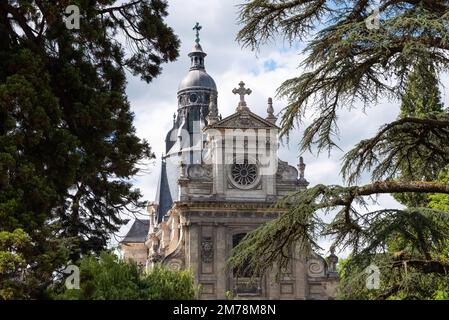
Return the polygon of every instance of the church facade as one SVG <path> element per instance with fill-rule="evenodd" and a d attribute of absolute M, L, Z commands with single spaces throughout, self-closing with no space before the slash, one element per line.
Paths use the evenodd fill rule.
<path fill-rule="evenodd" d="M 226 261 L 231 251 L 248 232 L 282 214 L 285 210 L 274 208 L 273 204 L 285 194 L 306 189 L 308 184 L 304 176 L 305 166 L 301 158 L 297 167 L 280 160 L 277 155 L 279 129 L 277 125 L 271 98 L 267 100 L 267 114 L 262 117 L 252 112 L 244 97 L 252 92 L 241 81 L 233 93 L 240 96 L 235 113 L 223 118 L 219 114 L 217 104 L 217 88 L 213 79 L 205 70 L 206 53 L 202 50 L 198 36 L 190 55 L 191 65 L 187 75 L 180 83 L 177 94 L 178 106 L 174 116 L 172 129 L 167 133 L 165 154 L 162 158 L 160 177 L 155 201 L 148 205 L 149 220 L 136 220 L 128 233 L 120 244 L 125 258 L 134 260 L 150 269 L 155 263 L 161 263 L 174 270 L 190 268 L 200 286 L 200 299 L 224 299 L 229 295 L 252 299 L 333 299 L 338 278 L 335 267 L 338 259 L 333 253 L 326 259 L 316 254 L 307 256 L 294 249 L 291 263 L 281 278 L 276 280 L 274 274 L 267 273 L 253 281 L 226 268 Z"/>

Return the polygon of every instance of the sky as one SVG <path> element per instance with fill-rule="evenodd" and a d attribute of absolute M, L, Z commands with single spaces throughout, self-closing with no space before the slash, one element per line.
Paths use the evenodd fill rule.
<path fill-rule="evenodd" d="M 286 105 L 286 101 L 279 100 L 275 95 L 276 90 L 284 80 L 297 76 L 302 72 L 298 67 L 303 56 L 300 49 L 304 44 L 296 43 L 291 47 L 280 39 L 262 47 L 260 51 L 256 53 L 247 48 L 243 48 L 234 40 L 239 29 L 237 5 L 244 1 L 224 0 L 169 0 L 167 23 L 172 27 L 181 41 L 180 56 L 177 61 L 163 65 L 162 74 L 148 84 L 135 77 L 128 75 L 127 93 L 132 109 L 135 114 L 135 125 L 138 136 L 148 140 L 157 157 L 133 182 L 142 192 L 145 200 L 154 201 L 159 175 L 160 156 L 164 152 L 165 136 L 172 125 L 172 117 L 177 108 L 177 92 L 178 84 L 187 73 L 191 62 L 187 55 L 194 44 L 194 34 L 193 27 L 198 20 L 202 28 L 200 35 L 202 48 L 208 54 L 205 60 L 206 70 L 214 79 L 217 85 L 219 113 L 226 117 L 234 112 L 239 98 L 231 92 L 241 80 L 253 91 L 246 99 L 248 106 L 252 112 L 265 118 L 268 97 L 273 97 L 273 104 L 276 114 Z M 343 150 L 334 149 L 329 157 L 327 153 L 317 156 L 310 153 L 302 154 L 306 165 L 305 176 L 312 186 L 318 184 L 344 184 L 339 174 L 342 156 L 360 140 L 374 135 L 380 126 L 395 119 L 399 111 L 399 101 L 382 101 L 364 112 L 356 109 L 343 111 L 340 115 L 338 124 L 340 129 L 339 147 Z M 298 145 L 302 131 L 307 125 L 308 120 L 297 130 L 291 133 L 289 142 L 284 141 L 278 153 L 281 159 L 293 165 L 298 163 L 299 150 Z M 377 209 L 382 207 L 397 208 L 398 205 L 391 196 L 379 196 L 377 204 L 373 204 L 369 209 Z M 443 90 L 443 98 L 447 106 L 448 99 Z M 148 218 L 143 211 L 141 218 Z M 126 232 L 130 223 L 121 231 Z M 369 182 L 366 177 L 362 182 Z"/>

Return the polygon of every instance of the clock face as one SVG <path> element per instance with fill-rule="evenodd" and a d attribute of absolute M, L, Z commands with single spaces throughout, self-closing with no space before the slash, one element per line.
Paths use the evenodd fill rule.
<path fill-rule="evenodd" d="M 194 103 L 198 101 L 198 97 L 197 94 L 193 93 L 191 95 L 190 93 L 189 100 L 191 103 Z"/>
<path fill-rule="evenodd" d="M 237 185 L 243 187 L 250 187 L 254 185 L 258 177 L 258 172 L 256 164 L 250 164 L 245 159 L 244 163 L 238 164 L 233 164 L 231 168 L 231 177 L 233 181 Z"/>

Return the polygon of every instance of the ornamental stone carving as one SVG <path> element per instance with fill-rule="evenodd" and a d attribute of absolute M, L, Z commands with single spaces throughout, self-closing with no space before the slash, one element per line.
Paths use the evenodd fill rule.
<path fill-rule="evenodd" d="M 212 263 L 214 258 L 213 242 L 211 237 L 204 237 L 202 238 L 201 247 L 201 253 L 202 261 L 205 263 Z"/>
<path fill-rule="evenodd" d="M 248 117 L 240 117 L 242 118 L 237 118 L 232 120 L 226 125 L 239 128 L 261 128 L 265 127 L 264 124 L 263 124 Z"/>
<path fill-rule="evenodd" d="M 210 180 L 212 177 L 212 167 L 209 165 L 207 165 L 193 164 L 188 167 L 188 177 L 195 180 Z"/>
<path fill-rule="evenodd" d="M 288 165 L 288 163 L 280 160 L 278 162 L 278 169 L 276 175 L 277 179 L 281 181 L 296 181 L 298 176 L 298 172 L 296 168 L 292 166 Z"/>
<path fill-rule="evenodd" d="M 178 271 L 182 269 L 182 265 L 183 265 L 181 260 L 177 259 L 172 259 L 168 264 L 168 269 L 172 270 L 173 271 Z"/>
<path fill-rule="evenodd" d="M 320 259 L 314 258 L 310 258 L 307 263 L 308 267 L 308 275 L 312 277 L 315 277 L 324 276 L 325 266 L 324 267 L 324 262 Z"/>

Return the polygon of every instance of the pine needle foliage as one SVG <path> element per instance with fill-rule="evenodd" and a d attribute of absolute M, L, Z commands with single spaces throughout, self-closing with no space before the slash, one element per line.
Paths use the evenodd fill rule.
<path fill-rule="evenodd" d="M 287 266 L 293 247 L 305 254 L 311 250 L 319 250 L 318 242 L 321 237 L 330 236 L 335 247 L 351 249 L 351 255 L 344 264 L 352 270 L 347 277 L 343 275 L 342 297 L 361 297 L 373 299 L 428 298 L 444 298 L 449 290 L 440 285 L 448 274 L 449 260 L 447 249 L 449 230 L 449 220 L 444 201 L 449 193 L 449 185 L 445 178 L 437 179 L 438 174 L 445 171 L 449 162 L 449 114 L 440 101 L 438 75 L 448 69 L 449 37 L 449 3 L 445 1 L 419 1 L 321 0 L 293 0 L 287 1 L 251 0 L 239 6 L 241 27 L 236 39 L 244 46 L 256 51 L 262 46 L 279 38 L 294 46 L 301 42 L 305 42 L 304 59 L 299 66 L 301 71 L 296 77 L 285 80 L 278 90 L 278 96 L 287 99 L 287 106 L 282 110 L 281 134 L 288 137 L 292 129 L 304 123 L 306 115 L 314 114 L 311 124 L 305 128 L 300 145 L 301 152 L 314 149 L 331 153 L 339 135 L 338 118 L 342 110 L 363 109 L 376 105 L 381 98 L 402 102 L 403 106 L 398 119 L 382 126 L 374 137 L 360 141 L 344 155 L 341 171 L 347 185 L 316 186 L 285 197 L 278 202 L 277 206 L 287 211 L 278 218 L 248 234 L 233 252 L 228 264 L 233 268 L 244 267 L 255 275 L 277 266 Z M 385 209 L 370 211 L 367 206 L 380 194 L 403 195 L 416 195 L 437 200 L 439 205 L 425 206 L 415 201 L 403 209 Z M 367 291 L 361 279 L 352 276 L 365 270 L 372 263 L 378 264 L 384 275 L 384 286 L 378 291 Z M 363 185 L 358 184 L 365 173 L 370 173 L 371 182 Z M 379 24 L 374 27 L 367 22 L 375 18 Z M 435 290 L 428 289 L 435 283 Z"/>
<path fill-rule="evenodd" d="M 167 14 L 167 2 L 162 0 L 94 1 L 81 0 L 67 1 L 12 0 L 0 2 L 0 230 L 11 233 L 20 228 L 30 237 L 31 248 L 22 252 L 27 268 L 14 269 L 16 278 L 25 277 L 27 285 L 13 297 L 30 298 L 41 298 L 52 279 L 52 273 L 70 260 L 75 263 L 82 255 L 104 250 L 110 238 L 125 223 L 127 215 L 133 217 L 145 206 L 141 192 L 132 185 L 133 179 L 154 155 L 147 141 L 138 138 L 133 123 L 134 117 L 126 93 L 126 71 L 136 75 L 149 82 L 160 74 L 163 64 L 174 60 L 178 57 L 179 40 L 165 21 Z M 68 25 L 76 11 L 69 15 L 65 12 L 74 6 L 79 9 L 79 27 Z"/>

